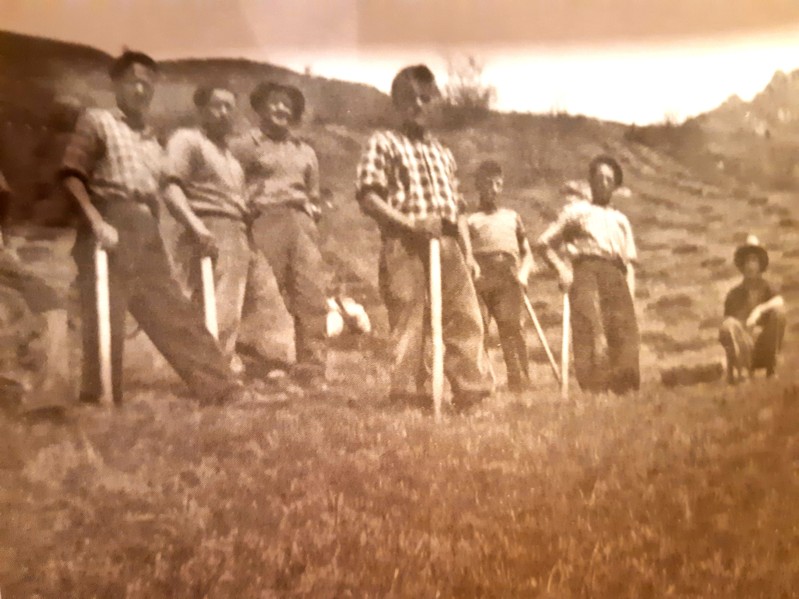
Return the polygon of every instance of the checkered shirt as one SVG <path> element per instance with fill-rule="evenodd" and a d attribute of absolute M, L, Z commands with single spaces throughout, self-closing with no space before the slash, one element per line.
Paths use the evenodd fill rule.
<path fill-rule="evenodd" d="M 108 110 L 91 108 L 84 111 L 78 120 L 74 133 L 66 148 L 60 171 L 62 176 L 73 175 L 83 180 L 92 195 L 106 200 L 117 199 L 137 199 L 152 198 L 158 189 L 163 159 L 163 151 L 149 128 L 133 128 L 120 109 Z"/>
<path fill-rule="evenodd" d="M 369 140 L 357 170 L 357 196 L 360 200 L 369 190 L 378 193 L 388 204 L 413 220 L 423 219 L 430 215 L 438 215 L 445 220 L 455 224 L 463 201 L 458 188 L 455 160 L 451 152 L 432 136 L 426 136 L 421 139 L 412 139 L 399 131 L 376 131 Z"/>

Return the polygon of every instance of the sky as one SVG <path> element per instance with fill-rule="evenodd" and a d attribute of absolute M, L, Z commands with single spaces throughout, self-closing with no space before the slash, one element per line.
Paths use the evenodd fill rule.
<path fill-rule="evenodd" d="M 0 0 L 0 29 L 84 43 L 115 54 L 124 46 L 146 50 L 158 58 L 227 56 L 263 60 L 328 77 L 367 83 L 387 92 L 395 71 L 409 63 L 428 62 L 442 82 L 446 79 L 448 60 L 474 56 L 484 65 L 483 79 L 497 90 L 497 109 L 540 112 L 560 111 L 637 124 L 683 119 L 714 108 L 734 93 L 747 101 L 767 84 L 776 70 L 790 71 L 799 68 L 799 0 L 185 0 Z"/>

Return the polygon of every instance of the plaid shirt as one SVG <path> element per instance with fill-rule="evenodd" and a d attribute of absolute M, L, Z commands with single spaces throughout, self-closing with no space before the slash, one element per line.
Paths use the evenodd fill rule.
<path fill-rule="evenodd" d="M 117 199 L 135 199 L 147 202 L 157 192 L 162 166 L 162 150 L 150 128 L 133 127 L 122 111 L 117 108 L 110 110 L 92 108 L 83 112 L 77 122 L 74 133 L 66 148 L 60 171 L 61 176 L 74 175 L 83 180 L 92 195 L 106 200 Z"/>
<path fill-rule="evenodd" d="M 456 164 L 452 153 L 437 140 L 428 135 L 421 139 L 412 139 L 399 131 L 376 131 L 369 140 L 357 170 L 357 198 L 362 198 L 367 191 L 375 191 L 391 206 L 414 220 L 437 214 L 447 221 L 455 224 L 462 204 L 456 173 Z"/>

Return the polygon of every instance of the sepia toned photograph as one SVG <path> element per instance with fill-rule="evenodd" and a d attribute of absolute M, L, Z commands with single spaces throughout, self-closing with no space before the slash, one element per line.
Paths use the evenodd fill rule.
<path fill-rule="evenodd" d="M 792 0 L 0 0 L 0 599 L 553 598 L 799 598 L 799 2 Z"/>

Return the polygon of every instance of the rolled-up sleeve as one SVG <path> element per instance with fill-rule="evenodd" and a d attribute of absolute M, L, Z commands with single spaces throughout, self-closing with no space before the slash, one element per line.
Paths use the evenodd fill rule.
<path fill-rule="evenodd" d="M 73 133 L 66 147 L 61 165 L 58 174 L 59 178 L 70 176 L 76 176 L 86 183 L 90 180 L 93 171 L 102 154 L 104 146 L 101 134 L 101 128 L 96 116 L 92 111 L 84 111 L 78 119 Z"/>
<path fill-rule="evenodd" d="M 196 144 L 191 131 L 183 129 L 175 132 L 170 138 L 167 143 L 164 162 L 163 175 L 163 184 L 175 183 L 182 186 L 189 181 L 192 174 L 192 159 L 195 149 Z"/>
<path fill-rule="evenodd" d="M 357 168 L 356 183 L 356 196 L 359 201 L 364 197 L 366 193 L 372 191 L 385 198 L 388 192 L 389 186 L 388 172 L 390 167 L 388 147 L 383 135 L 376 133 L 369 140 Z"/>

